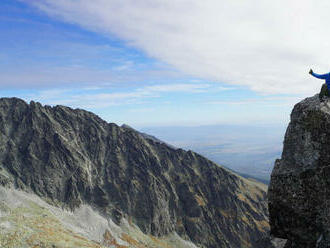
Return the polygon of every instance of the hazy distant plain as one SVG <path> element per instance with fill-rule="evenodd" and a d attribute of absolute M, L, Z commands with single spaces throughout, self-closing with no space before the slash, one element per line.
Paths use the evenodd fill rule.
<path fill-rule="evenodd" d="M 282 144 L 286 127 L 278 125 L 256 126 L 230 125 L 214 125 L 210 126 L 199 126 L 185 127 L 181 126 L 163 127 L 147 127 L 138 130 L 154 136 L 174 146 L 195 151 L 217 163 L 225 166 L 240 173 L 247 174 L 263 180 L 269 180 L 275 159 L 280 157 L 282 149 Z"/>

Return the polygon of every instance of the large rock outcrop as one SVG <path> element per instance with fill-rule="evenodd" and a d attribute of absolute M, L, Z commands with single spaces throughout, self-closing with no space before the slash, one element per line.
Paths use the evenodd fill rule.
<path fill-rule="evenodd" d="M 271 182 L 269 188 L 269 204 L 271 233 L 277 237 L 288 239 L 286 247 L 299 248 L 330 247 L 330 133 L 330 99 L 326 98 L 324 102 L 320 102 L 318 95 L 306 99 L 295 105 L 291 115 L 291 121 L 286 131 L 282 156 L 275 164 L 271 177 Z"/>
<path fill-rule="evenodd" d="M 122 219 L 126 219 L 128 223 L 135 224 L 145 233 L 160 236 L 172 233 L 176 233 L 200 247 L 216 248 L 225 247 L 231 248 L 248 247 L 255 247 L 257 241 L 265 237 L 269 229 L 265 188 L 257 183 L 244 179 L 217 165 L 193 152 L 176 149 L 154 139 L 150 139 L 130 128 L 120 127 L 115 124 L 106 122 L 90 112 L 61 106 L 52 107 L 33 102 L 29 104 L 17 98 L 2 98 L 0 102 L 0 183 L 6 187 L 14 186 L 25 191 L 32 192 L 54 204 L 75 209 L 84 204 L 91 206 L 107 218 L 111 218 L 116 223 L 120 223 Z"/>

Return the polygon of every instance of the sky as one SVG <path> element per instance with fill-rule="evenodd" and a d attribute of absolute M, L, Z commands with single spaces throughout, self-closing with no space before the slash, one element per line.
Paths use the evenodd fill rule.
<path fill-rule="evenodd" d="M 330 68 L 328 57 L 329 49 L 328 15 L 330 8 L 330 2 L 323 0 L 316 1 L 299 0 L 286 1 L 228 0 L 122 0 L 1 0 L 0 8 L 0 97 L 19 97 L 29 102 L 33 100 L 49 105 L 65 105 L 75 108 L 82 108 L 94 112 L 107 121 L 119 124 L 125 123 L 135 127 L 155 126 L 232 124 L 253 125 L 283 125 L 287 123 L 293 105 L 304 98 L 318 93 L 323 81 L 311 78 L 307 71 L 311 68 L 320 73 L 327 73 Z"/>

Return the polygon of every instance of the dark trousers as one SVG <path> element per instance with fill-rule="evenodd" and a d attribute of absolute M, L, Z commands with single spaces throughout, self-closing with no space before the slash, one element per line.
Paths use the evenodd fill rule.
<path fill-rule="evenodd" d="M 319 98 L 321 101 L 324 96 L 325 96 L 329 97 L 330 95 L 329 91 L 326 84 L 324 83 L 322 86 L 321 90 L 319 94 Z"/>

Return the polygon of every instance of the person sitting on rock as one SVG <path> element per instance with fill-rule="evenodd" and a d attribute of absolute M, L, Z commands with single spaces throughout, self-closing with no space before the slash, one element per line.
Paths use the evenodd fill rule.
<path fill-rule="evenodd" d="M 329 93 L 330 85 L 330 73 L 324 74 L 318 74 L 314 73 L 312 69 L 310 69 L 309 74 L 310 74 L 315 77 L 321 79 L 325 79 L 326 83 L 322 85 L 321 92 L 319 93 L 319 97 L 320 101 L 323 101 L 323 96 L 330 96 L 330 91 Z"/>

